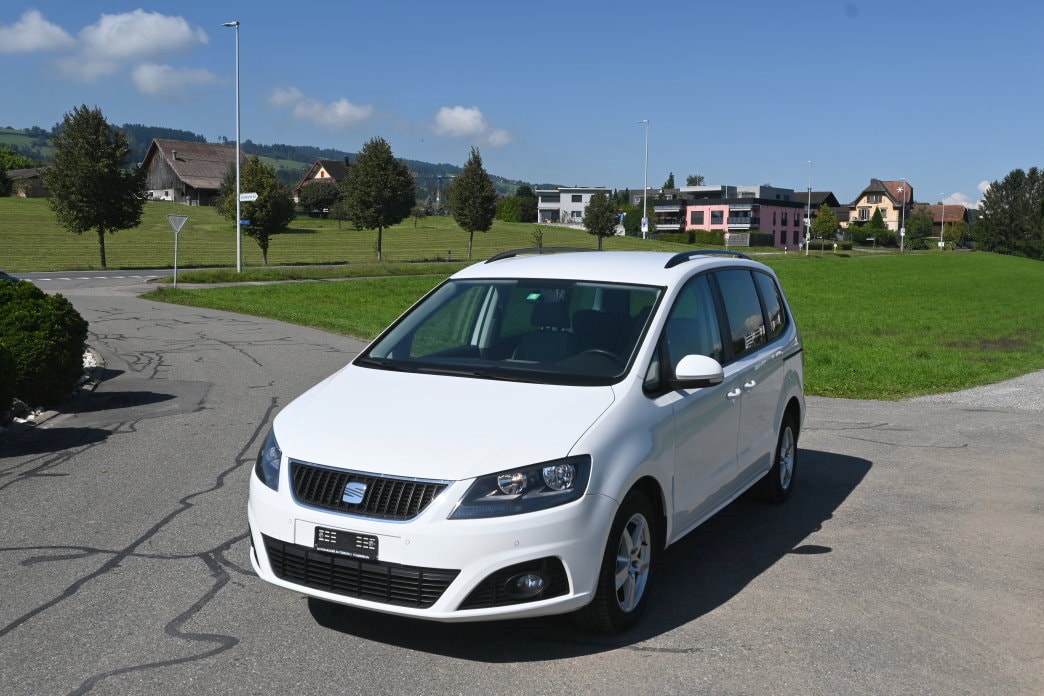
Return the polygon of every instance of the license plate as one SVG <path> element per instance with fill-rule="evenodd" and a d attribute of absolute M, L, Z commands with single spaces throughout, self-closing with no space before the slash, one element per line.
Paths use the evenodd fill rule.
<path fill-rule="evenodd" d="M 376 560 L 378 556 L 378 537 L 374 536 L 319 527 L 315 527 L 315 550 L 365 560 Z"/>

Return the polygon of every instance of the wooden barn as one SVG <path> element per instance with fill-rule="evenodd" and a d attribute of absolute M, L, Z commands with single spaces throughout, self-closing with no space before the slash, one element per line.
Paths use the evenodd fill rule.
<path fill-rule="evenodd" d="M 235 163 L 235 146 L 163 139 L 154 139 L 151 144 L 141 165 L 146 171 L 146 192 L 151 199 L 177 202 L 193 205 L 210 205 L 218 195 L 225 176 L 234 171 Z M 243 157 L 241 163 L 247 160 Z"/>

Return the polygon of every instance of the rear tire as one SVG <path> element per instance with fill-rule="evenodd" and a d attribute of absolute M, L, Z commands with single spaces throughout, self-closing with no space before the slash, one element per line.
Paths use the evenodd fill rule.
<path fill-rule="evenodd" d="M 650 587 L 651 570 L 656 550 L 657 531 L 652 505 L 642 492 L 633 489 L 625 498 L 614 519 L 604 552 L 594 598 L 590 604 L 579 611 L 576 616 L 580 624 L 587 629 L 610 634 L 621 633 L 637 623 L 645 609 Z"/>
<path fill-rule="evenodd" d="M 781 425 L 772 467 L 766 475 L 758 482 L 756 491 L 759 498 L 771 503 L 782 503 L 790 497 L 794 486 L 797 470 L 797 446 L 798 434 L 797 423 L 793 416 L 788 414 L 784 418 Z"/>

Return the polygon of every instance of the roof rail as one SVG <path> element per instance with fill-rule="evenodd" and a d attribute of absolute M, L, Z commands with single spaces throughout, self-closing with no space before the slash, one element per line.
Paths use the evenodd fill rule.
<path fill-rule="evenodd" d="M 533 248 L 525 248 L 505 251 L 497 254 L 488 259 L 485 263 L 490 263 L 512 257 L 523 255 L 535 255 L 574 252 L 596 251 L 595 249 L 587 248 L 563 247 L 535 247 Z"/>
<path fill-rule="evenodd" d="M 665 268 L 671 268 L 699 256 L 724 255 L 750 260 L 749 256 L 741 252 L 731 250 L 713 249 L 697 249 L 678 253 L 671 257 L 665 265 Z"/>

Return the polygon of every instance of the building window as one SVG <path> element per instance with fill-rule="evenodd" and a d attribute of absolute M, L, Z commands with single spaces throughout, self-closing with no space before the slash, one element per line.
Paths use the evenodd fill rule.
<path fill-rule="evenodd" d="M 881 203 L 881 193 L 875 193 L 873 194 L 867 194 L 867 203 Z"/>
<path fill-rule="evenodd" d="M 582 195 L 578 194 L 573 194 L 571 197 L 572 202 L 575 203 L 581 203 L 582 201 Z"/>
<path fill-rule="evenodd" d="M 690 211 L 690 225 L 700 225 L 704 224 L 704 211 Z"/>
<path fill-rule="evenodd" d="M 723 211 L 718 210 L 716 211 L 711 211 L 711 225 L 719 225 L 723 224 Z"/>
<path fill-rule="evenodd" d="M 857 216 L 858 221 L 866 221 L 870 219 L 871 215 L 870 208 L 866 206 L 858 207 Z"/>
<path fill-rule="evenodd" d="M 781 225 L 785 227 L 788 223 L 788 212 L 784 210 L 781 214 Z"/>

